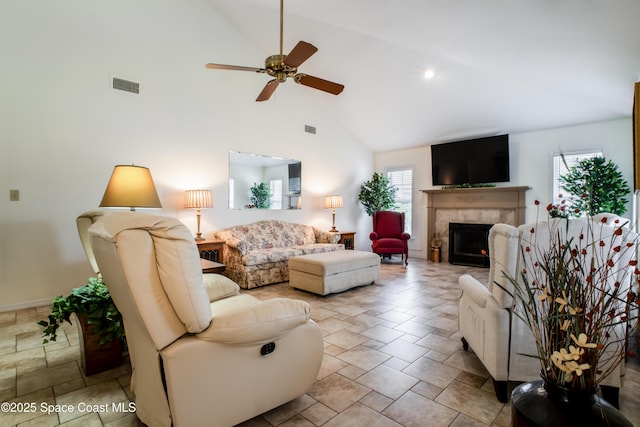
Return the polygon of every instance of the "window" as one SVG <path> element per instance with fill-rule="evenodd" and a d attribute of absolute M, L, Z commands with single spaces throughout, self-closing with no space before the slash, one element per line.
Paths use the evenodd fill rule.
<path fill-rule="evenodd" d="M 269 181 L 269 188 L 271 196 L 271 205 L 270 209 L 282 209 L 282 201 L 283 197 L 282 190 L 282 179 L 273 179 Z"/>
<path fill-rule="evenodd" d="M 413 171 L 411 168 L 404 168 L 400 169 L 387 170 L 387 177 L 392 185 L 398 188 L 395 197 L 396 207 L 394 210 L 405 213 L 405 231 L 412 234 L 412 207 L 413 181 L 412 183 Z"/>
<path fill-rule="evenodd" d="M 232 209 L 234 208 L 234 195 L 235 197 L 234 190 L 234 180 L 235 179 L 231 178 L 229 180 L 228 186 L 229 185 L 228 191 L 229 197 L 229 208 Z"/>
<path fill-rule="evenodd" d="M 561 154 L 555 154 L 553 158 L 553 202 L 556 203 L 560 199 L 560 195 L 563 195 L 563 199 L 567 200 L 568 198 L 561 186 L 560 177 L 568 173 L 569 171 L 567 166 L 571 167 L 571 166 L 575 165 L 582 160 L 594 157 L 601 157 L 603 152 L 584 152 L 580 153 L 564 153 L 564 158 L 567 165 L 566 167 Z"/>

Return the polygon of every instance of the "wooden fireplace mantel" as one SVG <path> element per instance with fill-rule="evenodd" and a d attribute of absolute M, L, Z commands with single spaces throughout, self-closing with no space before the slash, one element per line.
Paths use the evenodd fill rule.
<path fill-rule="evenodd" d="M 516 226 L 523 224 L 525 220 L 526 205 L 525 192 L 531 188 L 527 186 L 515 186 L 511 187 L 488 187 L 445 189 L 429 189 L 421 191 L 427 195 L 427 243 L 431 241 L 437 235 L 447 247 L 445 237 L 448 236 L 448 222 L 491 223 L 503 222 Z M 447 260 L 446 250 L 443 246 L 443 257 L 443 261 Z"/>

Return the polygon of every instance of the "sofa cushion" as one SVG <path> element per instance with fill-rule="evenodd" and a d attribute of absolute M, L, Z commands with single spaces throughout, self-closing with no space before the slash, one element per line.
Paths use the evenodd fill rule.
<path fill-rule="evenodd" d="M 245 255 L 242 260 L 245 266 L 259 265 L 267 263 L 272 263 L 285 261 L 294 256 L 301 255 L 302 253 L 301 249 L 283 247 L 285 248 L 280 248 L 276 247 L 276 248 L 257 250 L 252 250 Z"/>
<path fill-rule="evenodd" d="M 405 244 L 404 241 L 396 238 L 382 238 L 374 241 L 374 246 L 378 249 L 391 249 L 398 250 L 402 252 Z"/>

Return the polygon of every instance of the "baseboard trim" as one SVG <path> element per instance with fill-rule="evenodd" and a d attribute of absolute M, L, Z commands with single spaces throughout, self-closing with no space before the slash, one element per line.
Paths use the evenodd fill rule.
<path fill-rule="evenodd" d="M 42 298 L 44 299 L 35 300 L 16 304 L 6 305 L 0 305 L 0 312 L 6 312 L 15 311 L 32 308 L 40 307 L 50 305 L 52 300 L 51 298 Z"/>

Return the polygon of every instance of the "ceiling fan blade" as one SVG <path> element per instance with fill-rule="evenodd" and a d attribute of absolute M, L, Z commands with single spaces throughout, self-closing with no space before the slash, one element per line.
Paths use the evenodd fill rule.
<path fill-rule="evenodd" d="M 258 73 L 264 73 L 267 71 L 261 68 L 241 66 L 229 65 L 221 64 L 209 63 L 204 66 L 208 69 L 234 70 L 239 71 L 250 71 Z"/>
<path fill-rule="evenodd" d="M 344 85 L 325 80 L 323 79 L 305 74 L 297 74 L 294 78 L 294 82 L 323 91 L 336 95 L 340 94 L 344 90 Z"/>
<path fill-rule="evenodd" d="M 285 57 L 284 63 L 290 67 L 296 68 L 299 66 L 315 53 L 318 49 L 313 45 L 309 43 L 303 41 L 299 41 L 289 54 Z"/>
<path fill-rule="evenodd" d="M 275 79 L 268 81 L 267 83 L 261 92 L 256 99 L 256 102 L 259 102 L 268 100 L 279 85 L 278 81 Z"/>

